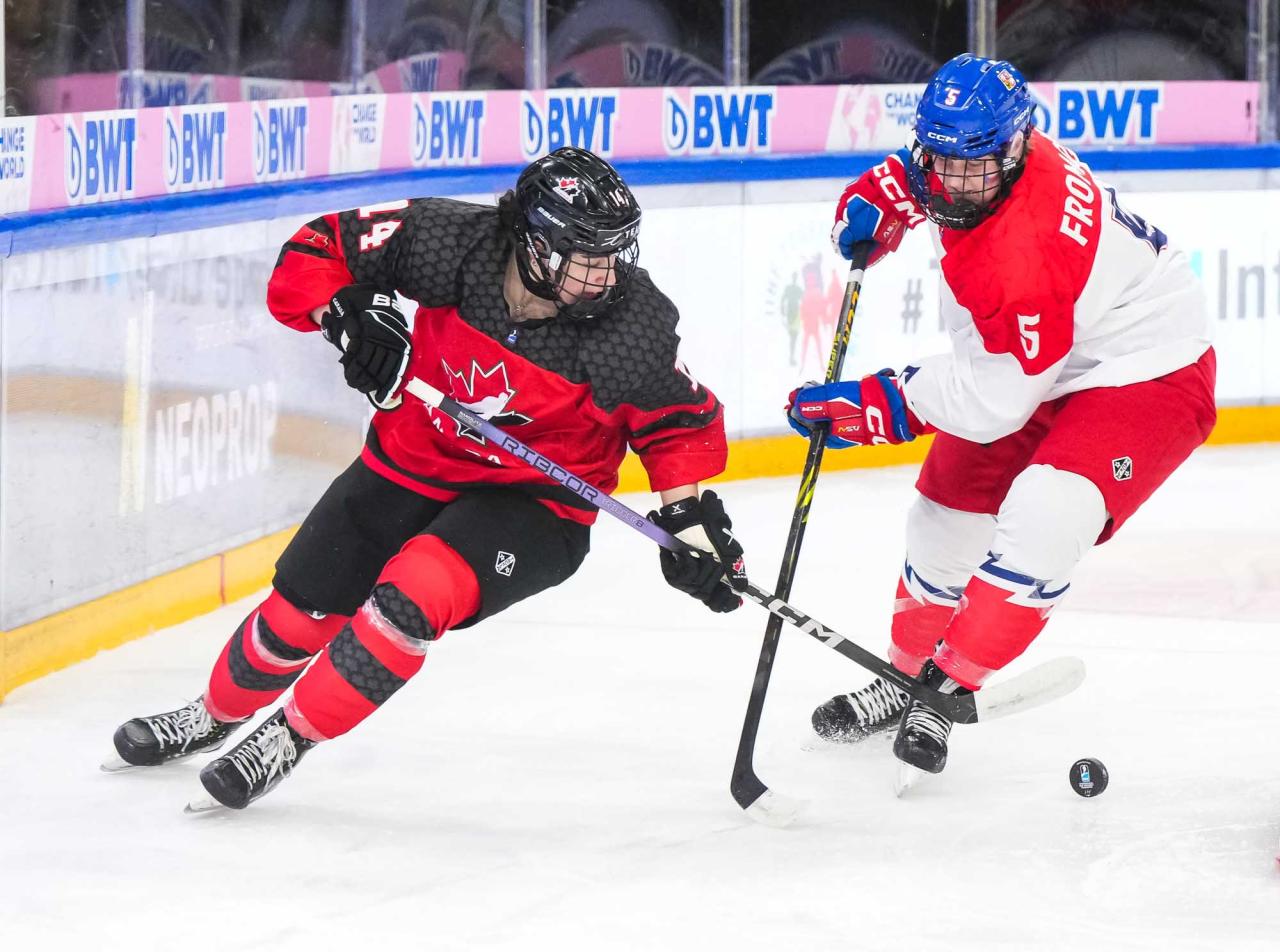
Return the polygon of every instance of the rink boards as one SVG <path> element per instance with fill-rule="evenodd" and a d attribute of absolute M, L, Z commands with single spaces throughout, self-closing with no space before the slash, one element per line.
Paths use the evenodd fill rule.
<path fill-rule="evenodd" d="M 28 221 L 0 234 L 3 258 L 0 458 L 0 697 L 15 686 L 109 646 L 232 600 L 267 584 L 275 554 L 330 479 L 357 453 L 368 414 L 363 399 L 343 386 L 335 352 L 317 335 L 294 334 L 270 318 L 262 299 L 280 244 L 302 221 L 324 211 L 416 194 L 447 194 L 489 202 L 512 176 L 504 170 L 466 177 L 357 177 L 322 187 L 260 189 L 237 202 L 144 203 Z M 730 479 L 796 472 L 805 444 L 786 435 L 779 407 L 792 386 L 823 373 L 847 269 L 827 244 L 832 196 L 869 162 L 863 157 L 639 164 L 624 169 L 640 185 L 642 263 L 682 310 L 683 357 L 693 373 L 722 398 L 731 440 Z M 1219 355 L 1220 442 L 1280 439 L 1275 403 L 1280 391 L 1280 246 L 1271 226 L 1279 199 L 1270 172 L 1246 167 L 1274 162 L 1267 149 L 1165 154 L 1135 172 L 1132 156 L 1090 155 L 1101 176 L 1127 190 L 1127 207 L 1168 233 L 1203 277 Z M 922 231 L 868 275 L 846 366 L 850 375 L 904 363 L 948 347 L 937 317 L 937 261 Z M 828 455 L 829 468 L 917 462 L 925 450 L 916 445 Z M 647 489 L 635 459 L 628 459 L 622 490 Z M 190 230 L 192 219 L 217 226 Z"/>

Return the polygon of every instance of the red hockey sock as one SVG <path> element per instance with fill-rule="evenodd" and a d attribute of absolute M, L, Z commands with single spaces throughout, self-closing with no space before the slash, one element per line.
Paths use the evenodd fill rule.
<path fill-rule="evenodd" d="M 1052 610 L 1066 590 L 1065 584 L 1057 591 L 1046 591 L 1045 584 L 1006 572 L 1001 578 L 985 570 L 994 563 L 990 562 L 967 585 L 958 610 L 944 634 L 943 641 L 933 656 L 938 667 L 962 686 L 974 690 L 978 689 L 992 672 L 1000 669 L 1022 654 L 1044 627 Z"/>
<path fill-rule="evenodd" d="M 954 605 L 933 603 L 910 591 L 904 577 L 900 577 L 895 598 L 891 632 L 892 641 L 889 650 L 889 661 L 899 670 L 913 677 L 917 675 L 926 660 L 931 657 L 954 611 Z M 904 574 L 911 569 L 905 567 Z"/>
<path fill-rule="evenodd" d="M 298 682 L 285 710 L 290 726 L 305 737 L 317 741 L 333 738 L 351 730 L 393 695 L 423 664 L 428 644 L 478 611 L 481 601 L 478 582 L 472 569 L 455 551 L 437 537 L 416 536 L 385 566 L 371 597 Z"/>
<path fill-rule="evenodd" d="M 241 720 L 276 700 L 295 680 L 309 661 L 346 623 L 347 616 L 328 615 L 318 619 L 291 604 L 273 590 L 266 600 L 241 623 L 223 649 L 212 670 L 204 701 L 213 718 L 224 721 Z"/>

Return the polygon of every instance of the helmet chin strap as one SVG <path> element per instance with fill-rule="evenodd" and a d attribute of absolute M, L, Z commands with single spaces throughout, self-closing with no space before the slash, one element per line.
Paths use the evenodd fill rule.
<path fill-rule="evenodd" d="M 559 310 L 558 302 L 540 293 L 538 289 L 530 286 L 524 271 L 520 266 L 516 256 L 522 253 L 523 249 L 516 245 L 510 258 L 504 284 L 504 295 L 512 315 L 516 320 L 543 319 L 555 316 Z M 547 308 L 551 308 L 551 313 L 547 313 Z"/>

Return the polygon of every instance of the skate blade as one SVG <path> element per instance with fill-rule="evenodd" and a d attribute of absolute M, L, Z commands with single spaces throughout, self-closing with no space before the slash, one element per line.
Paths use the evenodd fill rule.
<path fill-rule="evenodd" d="M 208 796 L 193 799 L 186 804 L 183 811 L 185 815 L 203 815 L 228 810 L 227 806 Z"/>
<path fill-rule="evenodd" d="M 893 728 L 850 739 L 827 737 L 812 734 L 810 739 L 801 742 L 800 750 L 807 752 L 841 750 L 875 749 L 892 744 L 895 734 Z"/>
<path fill-rule="evenodd" d="M 900 799 L 919 783 L 922 778 L 926 776 L 926 772 L 909 764 L 899 762 L 897 772 L 895 776 L 894 785 L 895 796 Z"/>
<path fill-rule="evenodd" d="M 139 770 L 153 770 L 157 768 L 165 767 L 185 761 L 199 754 L 213 751 L 218 748 L 214 748 L 177 755 L 158 764 L 144 765 L 131 764 L 125 761 L 116 754 L 109 757 L 100 764 L 100 768 L 103 772 L 115 773 Z"/>
<path fill-rule="evenodd" d="M 122 759 L 118 754 L 113 754 L 100 763 L 99 767 L 102 772 L 111 773 L 117 773 L 135 770 L 142 769 L 136 765 L 130 764 Z"/>

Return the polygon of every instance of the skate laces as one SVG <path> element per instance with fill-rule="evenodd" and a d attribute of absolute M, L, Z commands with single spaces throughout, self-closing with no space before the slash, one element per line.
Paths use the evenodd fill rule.
<path fill-rule="evenodd" d="M 863 724 L 874 724 L 896 716 L 901 712 L 906 700 L 906 694 L 883 679 L 877 679 L 866 687 L 848 695 L 851 704 Z"/>
<path fill-rule="evenodd" d="M 261 781 L 268 782 L 277 775 L 287 775 L 297 759 L 297 752 L 290 729 L 283 723 L 268 723 L 256 734 L 226 756 L 245 781 L 253 787 Z"/>
<path fill-rule="evenodd" d="M 931 738 L 940 744 L 944 744 L 949 736 L 952 725 L 950 720 L 927 707 L 918 703 L 914 703 L 905 720 L 905 730 L 921 733 Z"/>
<path fill-rule="evenodd" d="M 215 728 L 215 722 L 200 698 L 177 710 L 145 719 L 162 744 L 180 746 L 184 748 L 193 741 L 205 736 Z"/>

